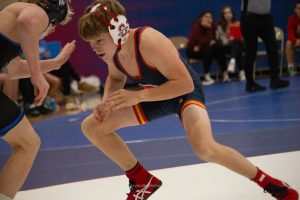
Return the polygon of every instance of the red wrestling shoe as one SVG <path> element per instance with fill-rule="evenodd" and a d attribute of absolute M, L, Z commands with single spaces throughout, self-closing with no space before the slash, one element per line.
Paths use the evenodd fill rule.
<path fill-rule="evenodd" d="M 293 189 L 287 184 L 279 180 L 274 178 L 257 168 L 257 173 L 255 177 L 252 180 L 255 182 L 264 189 L 264 191 L 269 193 L 278 200 L 298 200 L 299 196 L 297 191 Z"/>
<path fill-rule="evenodd" d="M 264 191 L 269 193 L 278 200 L 298 200 L 299 198 L 298 192 L 290 187 L 289 185 L 281 181 L 277 180 L 276 183 L 269 183 L 269 184 L 265 186 Z"/>
<path fill-rule="evenodd" d="M 161 187 L 162 183 L 160 180 L 151 174 L 138 162 L 132 169 L 126 172 L 126 176 L 130 179 L 129 180 L 130 193 L 126 194 L 128 195 L 127 200 L 145 200 L 149 198 L 157 189 Z"/>
<path fill-rule="evenodd" d="M 128 195 L 127 200 L 145 200 L 149 198 L 154 192 L 161 187 L 162 183 L 161 181 L 152 175 L 148 178 L 150 179 L 144 183 L 136 183 L 133 181 L 131 179 L 129 185 L 130 189 L 130 193 L 126 195 Z"/>

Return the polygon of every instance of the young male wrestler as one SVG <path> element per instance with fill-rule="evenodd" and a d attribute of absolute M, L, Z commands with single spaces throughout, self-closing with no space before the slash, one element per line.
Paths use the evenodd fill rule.
<path fill-rule="evenodd" d="M 178 113 L 192 147 L 198 157 L 205 161 L 217 163 L 241 175 L 254 181 L 277 199 L 292 200 L 298 199 L 298 193 L 287 185 L 279 180 L 273 178 L 252 164 L 238 152 L 231 148 L 218 143 L 213 139 L 210 122 L 205 106 L 204 97 L 199 77 L 183 59 L 181 59 L 176 49 L 164 35 L 150 27 L 130 28 L 125 15 L 124 7 L 117 0 L 101 0 L 95 2 L 86 9 L 78 24 L 80 36 L 89 43 L 96 54 L 107 63 L 109 71 L 105 86 L 103 101 L 93 109 L 93 113 L 82 122 L 82 130 L 86 137 L 106 155 L 124 170 L 130 182 L 130 191 L 126 200 L 146 200 L 161 186 L 162 182 L 146 170 L 137 160 L 123 140 L 114 132 L 120 128 L 142 124 L 172 113 Z M 134 91 L 123 89 L 127 77 L 142 86 L 140 90 Z"/>

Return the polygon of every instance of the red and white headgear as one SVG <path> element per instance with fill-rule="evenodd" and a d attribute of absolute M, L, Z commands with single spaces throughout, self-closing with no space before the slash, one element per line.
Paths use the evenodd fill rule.
<path fill-rule="evenodd" d="M 111 37 L 112 37 L 113 41 L 117 46 L 118 44 L 118 48 L 121 48 L 121 45 L 125 43 L 127 41 L 129 34 L 129 24 L 126 17 L 123 15 L 117 15 L 112 11 L 104 4 L 102 3 L 98 3 L 89 11 L 94 14 L 102 20 L 108 27 L 109 32 Z M 112 17 L 110 21 L 108 21 L 106 17 L 100 12 L 99 13 L 98 8 L 102 9 L 105 11 Z"/>

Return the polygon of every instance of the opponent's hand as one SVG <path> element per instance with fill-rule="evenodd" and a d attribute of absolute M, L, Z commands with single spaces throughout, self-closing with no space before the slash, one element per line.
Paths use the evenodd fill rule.
<path fill-rule="evenodd" d="M 33 76 L 31 78 L 31 82 L 33 85 L 34 86 L 35 102 L 36 105 L 41 105 L 43 101 L 47 95 L 49 89 L 49 85 L 48 83 L 42 74 L 37 74 L 39 75 Z"/>
<path fill-rule="evenodd" d="M 105 106 L 106 106 L 105 103 L 100 103 L 100 104 L 96 106 L 93 110 L 93 115 L 96 120 L 100 122 L 104 122 L 108 117 L 111 111 L 110 109 L 106 109 Z"/>
<path fill-rule="evenodd" d="M 62 49 L 59 54 L 55 57 L 55 60 L 58 62 L 59 66 L 59 67 L 67 61 L 75 49 L 76 45 L 76 41 L 74 39 L 71 43 L 67 43 Z"/>
<path fill-rule="evenodd" d="M 122 108 L 127 107 L 138 104 L 140 101 L 140 99 L 138 95 L 138 91 L 133 91 L 122 89 L 117 91 L 116 91 L 111 94 L 106 101 L 106 109 L 117 110 L 121 109 Z"/>

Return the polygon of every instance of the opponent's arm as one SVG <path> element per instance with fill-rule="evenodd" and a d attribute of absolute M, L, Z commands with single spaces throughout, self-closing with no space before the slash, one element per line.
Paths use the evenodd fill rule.
<path fill-rule="evenodd" d="M 72 53 L 75 49 L 75 41 L 70 42 L 72 43 L 67 43 L 63 48 L 61 51 L 55 58 L 47 60 L 40 60 L 39 63 L 41 69 L 41 73 L 47 73 L 50 71 L 58 69 L 67 61 Z M 27 61 L 17 57 L 10 62 L 7 67 L 8 78 L 13 79 L 26 78 L 31 76 Z"/>
<path fill-rule="evenodd" d="M 42 31 L 45 30 L 49 22 L 48 16 L 46 14 L 41 8 L 36 5 L 32 4 L 32 5 L 24 9 L 19 15 L 17 19 L 17 27 L 21 46 L 26 58 L 27 66 L 28 64 L 31 77 L 42 73 L 39 65 L 39 36 Z"/>
<path fill-rule="evenodd" d="M 40 33 L 45 30 L 49 23 L 48 17 L 44 10 L 38 6 L 33 4 L 22 10 L 17 19 L 16 22 L 17 31 L 21 47 L 26 57 L 27 64 L 31 75 L 31 81 L 34 87 L 35 101 L 37 105 L 41 104 L 47 94 L 49 87 L 49 85 L 42 74 L 39 63 L 39 41 L 38 43 Z"/>

